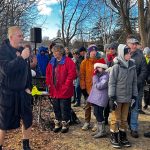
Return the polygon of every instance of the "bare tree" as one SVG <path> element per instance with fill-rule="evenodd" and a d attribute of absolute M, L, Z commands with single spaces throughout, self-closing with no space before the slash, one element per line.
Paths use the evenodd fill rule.
<path fill-rule="evenodd" d="M 143 47 L 150 46 L 150 0 L 149 1 L 147 0 L 145 4 L 144 5 L 144 0 L 138 0 L 139 17 L 139 30 L 141 38 L 141 43 Z"/>
<path fill-rule="evenodd" d="M 104 1 L 108 7 L 109 7 L 115 12 L 121 16 L 122 23 L 125 31 L 126 31 L 127 34 L 131 34 L 133 33 L 130 20 L 131 19 L 130 16 L 130 12 L 131 8 L 135 6 L 136 4 L 136 0 L 134 3 L 130 0 L 113 0 L 109 1 L 111 2 L 111 6 L 109 2 L 109 5 L 107 0 L 104 0 Z"/>
<path fill-rule="evenodd" d="M 7 36 L 7 31 L 8 27 L 15 25 L 21 26 L 22 30 L 26 32 L 32 26 L 35 21 L 35 17 L 36 18 L 38 13 L 37 12 L 35 8 L 37 1 L 35 0 L 3 0 L 0 2 L 2 5 L 0 7 L 0 34 L 1 32 L 0 39 L 2 40 L 6 38 Z"/>
<path fill-rule="evenodd" d="M 92 30 L 93 35 L 91 36 L 93 36 L 99 40 L 101 41 L 102 39 L 102 41 L 101 45 L 102 44 L 110 43 L 112 36 L 111 37 L 112 31 L 114 31 L 117 26 L 116 25 L 117 21 L 116 23 L 117 18 L 115 14 L 112 9 L 111 9 L 104 4 L 106 3 L 99 3 L 99 7 L 97 8 L 99 8 L 97 14 L 98 14 L 97 16 L 97 20 L 93 29 Z"/>
<path fill-rule="evenodd" d="M 77 33 L 79 24 L 86 20 L 91 14 L 93 12 L 91 11 L 95 5 L 92 5 L 94 1 L 95 0 L 85 0 L 87 1 L 80 0 L 76 0 L 72 1 L 68 0 L 58 0 L 60 5 L 61 11 L 61 26 L 62 38 L 64 46 L 68 46 L 69 44 L 69 43 L 76 34 Z"/>
<path fill-rule="evenodd" d="M 145 45 L 150 47 L 150 0 L 148 1 L 147 1 L 146 14 L 145 12 L 146 23 L 145 27 L 147 35 L 147 45 Z"/>

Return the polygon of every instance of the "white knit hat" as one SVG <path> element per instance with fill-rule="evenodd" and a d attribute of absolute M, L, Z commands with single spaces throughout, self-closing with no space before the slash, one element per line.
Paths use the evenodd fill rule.
<path fill-rule="evenodd" d="M 98 67 L 106 69 L 108 69 L 108 68 L 107 64 L 97 63 L 94 64 L 94 69 L 98 68 Z"/>

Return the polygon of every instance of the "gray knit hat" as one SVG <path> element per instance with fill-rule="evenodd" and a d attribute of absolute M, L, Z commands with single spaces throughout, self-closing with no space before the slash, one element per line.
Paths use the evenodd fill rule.
<path fill-rule="evenodd" d="M 136 43 L 139 44 L 139 41 L 137 39 L 133 38 L 129 38 L 128 40 L 127 38 L 127 43 L 131 43 L 132 44 Z"/>
<path fill-rule="evenodd" d="M 108 49 L 109 49 L 110 45 L 111 44 L 105 44 L 104 47 L 104 51 Z"/>
<path fill-rule="evenodd" d="M 143 51 L 143 54 L 146 55 L 150 55 L 150 48 L 149 47 L 145 47 Z"/>

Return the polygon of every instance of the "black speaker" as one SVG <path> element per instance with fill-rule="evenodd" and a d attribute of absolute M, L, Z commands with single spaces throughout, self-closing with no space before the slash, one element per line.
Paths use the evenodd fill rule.
<path fill-rule="evenodd" d="M 30 33 L 30 41 L 36 43 L 41 43 L 42 41 L 42 29 L 40 28 L 31 28 Z"/>

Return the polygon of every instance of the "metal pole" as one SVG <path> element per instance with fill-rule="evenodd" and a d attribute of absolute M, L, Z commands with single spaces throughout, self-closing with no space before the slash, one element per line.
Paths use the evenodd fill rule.
<path fill-rule="evenodd" d="M 36 41 L 35 43 L 35 56 L 36 54 Z"/>

